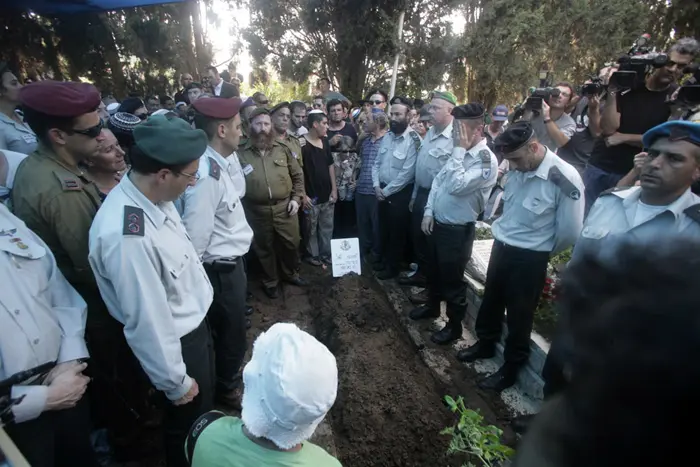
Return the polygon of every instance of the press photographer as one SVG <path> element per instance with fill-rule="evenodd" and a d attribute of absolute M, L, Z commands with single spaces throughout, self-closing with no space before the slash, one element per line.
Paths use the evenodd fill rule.
<path fill-rule="evenodd" d="M 540 143 L 548 147 L 551 151 L 555 151 L 559 148 L 567 144 L 574 133 L 576 128 L 576 122 L 565 112 L 574 94 L 573 88 L 569 83 L 560 82 L 553 88 L 538 89 L 527 99 L 522 119 L 530 122 Z"/>
<path fill-rule="evenodd" d="M 602 191 L 615 187 L 622 177 L 632 169 L 634 156 L 642 149 L 642 134 L 651 128 L 668 120 L 671 112 L 667 102 L 676 89 L 684 68 L 690 64 L 698 53 L 698 42 L 691 38 L 684 38 L 676 42 L 670 49 L 668 55 L 657 55 L 651 59 L 655 65 L 646 65 L 641 72 L 636 72 L 637 78 L 630 80 L 629 70 L 624 70 L 631 65 L 638 69 L 638 57 L 634 56 L 629 61 L 621 60 L 621 70 L 612 75 L 609 83 L 607 104 L 601 115 L 601 126 L 603 137 L 596 142 L 587 167 L 583 176 L 585 186 L 586 206 L 587 211 Z M 644 73 L 643 82 L 637 75 Z"/>
<path fill-rule="evenodd" d="M 616 68 L 604 67 L 594 78 L 587 81 L 581 88 L 580 95 L 571 115 L 576 124 L 576 129 L 570 140 L 557 151 L 557 155 L 577 169 L 582 175 L 590 157 L 596 140 L 601 134 L 601 127 L 600 123 L 602 103 L 605 98 L 605 90 L 609 77 Z"/>

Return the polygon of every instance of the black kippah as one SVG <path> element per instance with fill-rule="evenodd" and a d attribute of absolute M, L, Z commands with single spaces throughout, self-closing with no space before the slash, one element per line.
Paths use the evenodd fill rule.
<path fill-rule="evenodd" d="M 494 140 L 494 146 L 499 153 L 510 153 L 515 151 L 528 142 L 534 136 L 534 130 L 529 122 L 522 121 L 511 125 L 500 135 Z"/>
<path fill-rule="evenodd" d="M 404 105 L 410 108 L 411 107 L 413 106 L 413 102 L 411 99 L 404 97 L 400 96 L 396 96 L 391 99 L 390 104 L 392 105 L 397 104 Z"/>
<path fill-rule="evenodd" d="M 485 110 L 484 106 L 479 103 L 470 103 L 460 106 L 454 107 L 451 113 L 452 116 L 457 119 L 472 119 L 483 118 L 485 114 Z"/>

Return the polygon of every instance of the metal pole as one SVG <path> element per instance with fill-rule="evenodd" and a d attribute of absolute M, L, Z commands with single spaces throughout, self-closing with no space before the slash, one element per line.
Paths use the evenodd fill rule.
<path fill-rule="evenodd" d="M 396 86 L 398 71 L 399 62 L 402 48 L 402 37 L 404 18 L 405 12 L 401 11 L 399 16 L 398 23 L 398 41 L 399 47 L 395 56 L 393 71 L 391 82 L 390 91 L 390 99 L 394 97 Z"/>

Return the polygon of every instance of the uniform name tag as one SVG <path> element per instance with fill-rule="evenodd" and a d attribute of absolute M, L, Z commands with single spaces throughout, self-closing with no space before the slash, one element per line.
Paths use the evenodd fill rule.
<path fill-rule="evenodd" d="M 254 171 L 254 168 L 252 167 L 253 166 L 249 164 L 242 168 L 244 175 L 248 175 Z"/>
<path fill-rule="evenodd" d="M 27 143 L 33 143 L 37 142 L 37 140 L 35 136 L 30 134 L 23 134 L 22 137 L 26 144 Z"/>

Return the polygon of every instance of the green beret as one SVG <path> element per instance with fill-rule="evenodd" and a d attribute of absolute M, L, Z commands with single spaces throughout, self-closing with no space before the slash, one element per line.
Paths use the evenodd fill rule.
<path fill-rule="evenodd" d="M 208 146 L 208 139 L 205 132 L 199 129 L 194 129 L 185 121 L 172 115 L 157 115 L 150 117 L 145 121 L 134 128 L 133 133 L 135 145 L 149 157 L 166 165 L 178 165 L 187 164 L 202 156 Z"/>
<path fill-rule="evenodd" d="M 433 91 L 432 96 L 431 96 L 434 100 L 434 98 L 438 98 L 446 101 L 452 104 L 453 105 L 457 105 L 457 100 L 453 93 L 447 92 L 437 91 Z"/>
<path fill-rule="evenodd" d="M 257 117 L 261 115 L 270 115 L 270 113 L 266 108 L 262 107 L 258 107 L 253 111 L 252 111 L 248 118 L 248 121 L 251 122 Z"/>

